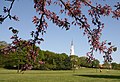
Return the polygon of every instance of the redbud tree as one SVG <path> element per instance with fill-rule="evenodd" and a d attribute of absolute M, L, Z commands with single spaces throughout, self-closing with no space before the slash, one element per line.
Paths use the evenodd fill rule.
<path fill-rule="evenodd" d="M 35 48 L 34 49 L 35 44 L 40 44 L 43 39 L 42 37 L 41 39 L 41 35 L 44 35 L 46 32 L 47 28 L 49 28 L 47 21 L 50 21 L 55 24 L 59 27 L 68 30 L 70 29 L 71 25 L 74 25 L 80 29 L 83 30 L 83 34 L 87 36 L 88 40 L 88 42 L 90 45 L 90 50 L 87 54 L 88 58 L 88 62 L 90 60 L 94 60 L 93 56 L 93 52 L 95 51 L 99 51 L 101 53 L 105 55 L 103 56 L 106 62 L 110 62 L 112 61 L 112 57 L 111 56 L 112 52 L 117 50 L 117 48 L 116 47 L 111 45 L 111 42 L 104 41 L 100 41 L 100 39 L 102 32 L 105 27 L 104 26 L 104 22 L 101 21 L 101 18 L 105 16 L 111 16 L 111 14 L 113 19 L 119 20 L 120 16 L 120 4 L 119 2 L 115 3 L 112 7 L 110 5 L 106 4 L 105 5 L 97 3 L 95 4 L 93 4 L 93 0 L 33 0 L 34 2 L 34 8 L 39 15 L 34 16 L 32 21 L 36 28 L 36 30 L 31 32 L 32 39 L 25 45 L 28 45 L 33 46 L 31 55 L 35 56 L 36 58 L 36 53 L 37 55 Z M 6 1 L 10 1 L 11 4 L 9 8 L 5 7 L 3 9 L 5 15 L 0 15 L 0 23 L 4 22 L 6 18 L 17 20 L 15 21 L 19 21 L 18 17 L 15 15 L 11 15 L 11 10 L 13 6 L 13 5 L 16 0 L 4 0 Z M 52 11 L 49 7 L 55 5 L 57 5 L 59 11 Z M 83 13 L 83 7 L 87 7 L 86 9 L 87 15 Z M 65 15 L 65 18 L 61 17 L 61 15 Z M 67 19 L 69 18 L 72 18 L 72 20 Z M 18 43 L 21 40 L 17 40 Z M 88 20 L 91 21 L 91 22 L 88 22 Z M 88 19 L 91 18 L 91 20 Z M 106 0 L 102 0 L 104 1 Z M 94 25 L 94 29 L 93 27 Z M 92 23 L 92 26 L 91 24 Z"/>

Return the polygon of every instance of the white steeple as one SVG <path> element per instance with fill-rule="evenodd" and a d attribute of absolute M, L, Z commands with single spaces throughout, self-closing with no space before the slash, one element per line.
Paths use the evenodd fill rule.
<path fill-rule="evenodd" d="M 75 55 L 74 52 L 74 48 L 73 41 L 71 41 L 71 46 L 70 51 L 70 55 Z"/>

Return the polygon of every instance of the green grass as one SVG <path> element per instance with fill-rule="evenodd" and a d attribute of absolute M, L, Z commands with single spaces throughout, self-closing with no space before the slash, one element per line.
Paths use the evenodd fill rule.
<path fill-rule="evenodd" d="M 1 67 L 0 72 L 0 82 L 120 82 L 120 70 L 110 70 L 108 71 L 104 69 L 100 74 L 99 69 L 96 73 L 96 69 L 80 68 L 82 69 L 77 70 L 74 72 L 70 70 L 64 71 L 65 70 L 59 71 L 47 71 L 33 70 L 25 71 L 25 73 L 23 74 L 18 74 L 17 75 L 16 70 L 12 70 L 2 69 Z"/>

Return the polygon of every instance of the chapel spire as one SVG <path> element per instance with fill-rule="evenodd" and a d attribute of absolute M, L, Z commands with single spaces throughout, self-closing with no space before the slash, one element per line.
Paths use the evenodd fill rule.
<path fill-rule="evenodd" d="M 73 39 L 71 42 L 70 54 L 71 55 L 75 55 L 74 52 L 74 48 Z"/>

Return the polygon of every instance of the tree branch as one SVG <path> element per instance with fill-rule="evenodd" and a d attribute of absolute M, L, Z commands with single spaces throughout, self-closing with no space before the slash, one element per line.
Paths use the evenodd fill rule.
<path fill-rule="evenodd" d="M 10 13 L 12 8 L 15 1 L 16 0 L 12 0 L 12 2 L 7 12 L 8 14 L 4 17 L 3 17 L 1 21 L 0 19 L 0 22 L 3 22 L 7 17 L 11 18 L 11 14 Z"/>
<path fill-rule="evenodd" d="M 76 20 L 77 20 L 83 24 L 85 23 L 80 19 L 74 15 L 74 14 L 70 9 L 67 5 L 66 7 L 66 4 L 62 1 L 64 0 L 60 0 L 63 5 L 64 5 L 67 10 L 69 10 L 72 15 L 75 19 Z M 92 32 L 90 28 L 88 28 L 90 29 L 86 28 L 90 35 L 92 35 Z"/>

